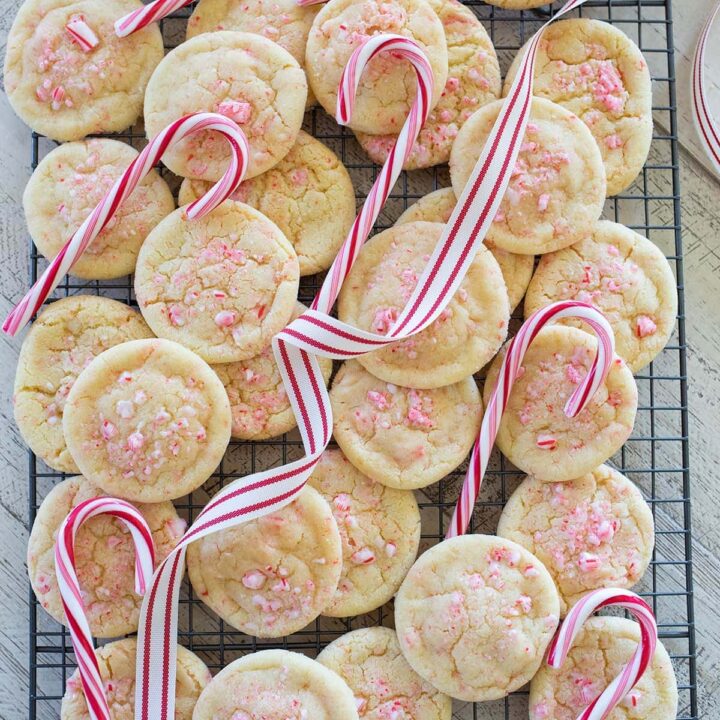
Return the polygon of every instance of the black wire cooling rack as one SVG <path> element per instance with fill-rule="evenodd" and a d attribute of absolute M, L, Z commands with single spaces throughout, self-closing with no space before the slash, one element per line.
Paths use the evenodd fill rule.
<path fill-rule="evenodd" d="M 653 76 L 655 135 L 648 163 L 630 189 L 606 203 L 605 217 L 623 223 L 650 237 L 665 253 L 676 271 L 679 297 L 679 314 L 676 330 L 667 347 L 637 379 L 641 399 L 634 433 L 612 462 L 638 484 L 652 508 L 656 524 L 656 546 L 650 569 L 637 590 L 651 603 L 658 620 L 661 637 L 672 657 L 680 690 L 679 720 L 697 720 L 696 660 L 692 584 L 686 355 L 675 80 L 670 0 L 588 0 L 578 14 L 609 21 L 630 35 L 643 50 Z M 346 620 L 321 618 L 303 631 L 277 641 L 256 640 L 227 626 L 193 596 L 187 585 L 181 597 L 179 642 L 200 655 L 215 672 L 239 656 L 262 647 L 282 647 L 315 655 L 323 646 L 351 628 L 392 622 L 392 609 L 387 606 L 365 616 Z M 45 614 L 30 590 L 29 719 L 56 720 L 67 679 L 76 667 L 68 632 Z M 239 476 L 298 458 L 303 452 L 297 433 L 260 443 L 233 441 L 220 467 L 203 488 L 175 505 L 191 522 L 210 496 L 226 483 Z M 501 11 L 477 0 L 468 0 L 490 33 L 505 71 L 520 46 L 553 11 L 548 7 L 526 12 Z M 357 145 L 351 133 L 339 127 L 317 107 L 308 112 L 304 128 L 338 152 L 353 177 L 359 203 L 363 200 L 378 172 Z M 497 453 L 492 459 L 472 524 L 473 531 L 493 533 L 504 502 L 523 476 Z M 465 472 L 463 467 L 418 495 L 423 521 L 422 549 L 442 539 Z M 378 229 L 390 226 L 407 206 L 431 190 L 449 185 L 446 167 L 403 174 L 378 221 Z M 453 717 L 459 720 L 527 719 L 527 693 L 520 692 L 495 703 L 455 703 Z M 103 294 L 135 305 L 131 279 L 86 283 L 70 277 L 59 286 L 54 297 L 82 293 Z M 29 525 L 48 490 L 64 477 L 29 455 Z M 192 6 L 163 21 L 163 34 L 168 48 L 180 43 Z M 32 168 L 55 144 L 33 133 Z M 46 265 L 31 243 L 29 256 L 32 282 Z M 139 147 L 145 142 L 142 128 L 113 136 Z M 319 278 L 305 278 L 302 284 L 301 299 L 308 303 L 318 286 Z"/>

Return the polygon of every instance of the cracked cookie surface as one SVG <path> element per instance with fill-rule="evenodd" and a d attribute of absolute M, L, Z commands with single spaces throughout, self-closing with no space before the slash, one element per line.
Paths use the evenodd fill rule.
<path fill-rule="evenodd" d="M 569 247 L 542 257 L 528 289 L 525 302 L 525 317 L 540 308 L 558 300 L 577 300 L 591 304 L 606 316 L 614 332 L 617 352 L 634 373 L 644 367 L 660 353 L 667 343 L 674 329 L 678 303 L 675 277 L 665 256 L 653 242 L 623 225 L 607 221 L 600 221 L 591 236 Z M 583 329 L 588 327 L 577 321 L 567 320 L 563 324 L 572 324 Z"/>
<path fill-rule="evenodd" d="M 140 252 L 135 275 L 135 292 L 140 309 L 149 325 L 157 335 L 181 343 L 211 363 L 236 362 L 253 357 L 269 345 L 273 336 L 287 325 L 295 307 L 299 280 L 299 267 L 296 253 L 279 228 L 258 211 L 238 201 L 226 201 L 204 217 L 189 222 L 182 207 L 162 221 L 149 235 Z"/>
<path fill-rule="evenodd" d="M 268 170 L 287 154 L 294 143 L 303 120 L 307 91 L 305 74 L 291 54 L 275 43 L 259 35 L 229 31 L 202 34 L 186 41 L 170 52 L 157 67 L 148 84 L 144 105 L 145 128 L 148 137 L 152 137 L 170 123 L 185 115 L 198 111 L 218 112 L 237 122 L 247 137 L 250 150 L 246 178 L 251 178 Z M 173 172 L 183 177 L 217 181 L 229 166 L 231 152 L 227 141 L 217 133 L 207 131 L 195 134 L 168 148 L 161 161 Z"/>
<path fill-rule="evenodd" d="M 4 73 L 5 89 L 13 109 L 33 130 L 56 140 L 64 141 L 77 140 L 94 133 L 121 131 L 133 124 L 141 114 L 144 92 L 151 74 L 163 57 L 163 43 L 159 28 L 154 23 L 125 38 L 115 35 L 114 22 L 119 18 L 142 7 L 136 0 L 108 0 L 100 3 L 89 0 L 29 0 L 21 5 L 8 36 Z M 83 18 L 100 40 L 98 45 L 86 53 L 72 40 L 65 27 L 69 20 Z"/>
<path fill-rule="evenodd" d="M 63 420 L 63 428 L 69 450 L 82 473 L 112 495 L 134 501 L 153 502 L 177 498 L 199 487 L 214 471 L 222 458 L 230 438 L 231 415 L 227 395 L 218 377 L 202 359 L 177 343 L 161 339 L 127 341 L 101 353 L 83 370 L 68 395 Z"/>
<path fill-rule="evenodd" d="M 345 681 L 353 692 L 359 716 L 365 720 L 385 720 L 409 718 L 413 720 L 450 720 L 452 711 L 451 699 L 436 689 L 415 673 L 402 655 L 396 634 L 393 630 L 385 627 L 368 627 L 349 632 L 329 644 L 318 656 L 317 661 L 334 671 Z"/>
<path fill-rule="evenodd" d="M 507 288 L 511 311 L 517 306 L 524 295 L 533 274 L 534 264 L 534 256 L 512 253 L 499 248 L 486 238 L 484 242 L 499 265 Z M 450 217 L 457 203 L 457 199 L 452 188 L 441 188 L 422 197 L 404 211 L 395 223 L 397 225 L 417 221 L 424 221 L 447 224 Z"/>
<path fill-rule="evenodd" d="M 416 672 L 442 692 L 461 700 L 483 701 L 501 698 L 528 682 L 537 671 L 558 623 L 559 603 L 557 592 L 549 573 L 538 559 L 521 546 L 508 540 L 486 535 L 467 535 L 444 540 L 421 555 L 403 582 L 395 601 L 395 620 L 400 647 L 406 659 Z"/>
<path fill-rule="evenodd" d="M 530 117 L 511 178 L 499 209 L 486 237 L 497 246 L 508 251 L 523 254 L 547 253 L 567 246 L 589 236 L 603 209 L 606 191 L 605 173 L 600 152 L 587 126 L 575 115 L 561 106 L 536 96 L 532 102 Z M 450 159 L 450 174 L 456 197 L 461 195 L 504 103 L 499 100 L 478 110 L 463 125 L 453 146 Z"/>
<path fill-rule="evenodd" d="M 216 720 L 220 718 L 235 720 L 359 720 L 352 692 L 338 675 L 316 661 L 298 653 L 277 649 L 255 652 L 232 662 L 215 677 L 202 694 L 196 706 L 194 720 Z"/>
<path fill-rule="evenodd" d="M 510 311 L 507 292 L 500 268 L 488 249 L 481 245 L 458 290 L 438 318 L 418 334 L 362 356 L 357 359 L 372 374 L 386 382 L 422 389 L 435 388 L 457 382 L 478 371 L 493 357 L 506 337 Z M 338 311 L 340 319 L 358 328 L 384 335 L 390 330 L 412 293 L 443 231 L 443 224 L 418 221 L 395 226 L 376 235 L 365 243 L 340 293 Z"/>
<path fill-rule="evenodd" d="M 448 49 L 442 23 L 426 0 L 331 0 L 321 10 L 314 20 L 308 39 L 306 55 L 306 67 L 310 85 L 319 102 L 331 116 L 335 115 L 338 89 L 343 71 L 353 52 L 369 37 L 384 33 L 396 34 L 415 40 L 427 56 L 433 73 L 434 87 L 431 106 L 437 104 L 447 80 L 448 70 Z M 350 125 L 353 130 L 373 134 L 398 133 L 406 120 L 416 93 L 417 83 L 415 71 L 407 61 L 385 53 L 374 58 L 368 63 L 360 83 Z"/>
<path fill-rule="evenodd" d="M 134 720 L 136 665 L 137 640 L 132 638 L 108 643 L 96 651 L 112 719 L 117 720 Z M 177 651 L 175 713 L 174 720 L 192 720 L 194 707 L 201 693 L 213 677 L 204 662 L 196 654 L 178 644 Z M 65 694 L 62 700 L 60 720 L 87 720 L 91 717 L 88 710 L 78 670 L 68 680 Z"/>
<path fill-rule="evenodd" d="M 589 618 L 579 632 L 562 667 L 557 671 L 544 664 L 530 684 L 529 709 L 530 720 L 575 720 L 597 695 L 605 689 L 630 659 L 640 640 L 639 624 L 624 618 L 602 616 Z M 655 653 L 648 668 L 637 684 L 608 716 L 608 720 L 673 720 L 677 717 L 678 701 L 677 683 L 671 660 L 662 642 L 658 642 Z"/>
<path fill-rule="evenodd" d="M 315 274 L 330 267 L 340 246 L 346 237 L 355 217 L 355 193 L 349 173 L 334 152 L 307 133 L 300 131 L 296 142 L 286 156 L 273 168 L 259 176 L 243 182 L 231 198 L 243 202 L 260 211 L 276 224 L 293 246 L 298 256 L 301 275 Z M 202 196 L 212 185 L 207 181 L 185 179 L 180 187 L 179 204 L 184 205 Z"/>
<path fill-rule="evenodd" d="M 294 633 L 312 622 L 333 600 L 342 568 L 342 543 L 336 521 L 326 500 L 314 488 L 306 486 L 292 503 L 276 511 L 233 528 L 220 531 L 202 538 L 189 546 L 187 558 L 190 581 L 198 597 L 231 626 L 256 637 L 280 637 Z"/>
<path fill-rule="evenodd" d="M 566 402 L 587 374 L 595 356 L 597 345 L 596 338 L 579 329 L 553 325 L 541 329 L 525 354 L 520 373 L 513 386 L 498 432 L 496 442 L 499 449 L 512 463 L 525 472 L 548 481 L 561 482 L 574 479 L 592 471 L 618 451 L 632 431 L 638 403 L 638 391 L 632 374 L 623 360 L 616 355 L 605 381 L 581 412 L 575 418 L 568 418 L 564 412 Z M 483 395 L 486 405 L 496 382 L 507 345 L 494 360 L 488 372 Z"/>
<path fill-rule="evenodd" d="M 21 434 L 34 453 L 53 469 L 72 474 L 80 471 L 67 448 L 62 423 L 67 396 L 79 374 L 99 354 L 110 347 L 129 340 L 151 338 L 153 334 L 139 313 L 124 304 L 108 298 L 82 295 L 58 300 L 43 309 L 28 331 L 20 350 L 13 393 L 13 406 L 15 419 Z"/>
<path fill-rule="evenodd" d="M 229 398 L 232 415 L 232 436 L 245 440 L 260 440 L 278 436 L 290 431 L 297 425 L 271 345 L 268 345 L 261 353 L 244 361 L 214 365 L 212 367 L 222 381 Z M 332 359 L 317 357 L 326 385 L 332 373 Z M 297 302 L 291 321 L 301 315 L 308 308 Z"/>
<path fill-rule="evenodd" d="M 138 152 L 126 143 L 110 139 L 99 138 L 60 145 L 43 158 L 29 180 L 23 195 L 23 206 L 29 231 L 38 249 L 46 258 L 53 259 L 126 169 L 138 157 Z M 174 200 L 166 182 L 153 170 L 145 176 L 136 188 L 118 208 L 114 216 L 83 253 L 69 271 L 71 275 L 86 279 L 109 279 L 132 274 L 142 242 L 156 224 L 175 209 Z"/>
<path fill-rule="evenodd" d="M 420 512 L 412 492 L 385 487 L 365 476 L 350 463 L 340 450 L 329 449 L 325 451 L 308 481 L 327 501 L 335 517 L 342 541 L 342 571 L 334 598 L 322 614 L 334 617 L 346 617 L 359 615 L 372 611 L 389 601 L 396 592 L 416 557 L 420 539 Z"/>
<path fill-rule="evenodd" d="M 497 534 L 521 544 L 543 562 L 553 578 L 560 594 L 562 615 L 588 591 L 606 587 L 631 588 L 641 579 L 649 564 L 654 546 L 654 526 L 652 513 L 638 488 L 621 473 L 605 464 L 585 476 L 563 483 L 544 483 L 541 478 L 527 477 L 510 497 L 500 516 Z"/>
<path fill-rule="evenodd" d="M 74 544 L 75 566 L 82 593 L 84 607 L 93 637 L 117 637 L 137 630 L 142 598 L 134 592 L 135 547 L 130 533 L 120 520 L 105 515 L 88 519 L 78 530 Z M 40 506 L 31 531 L 28 545 L 27 562 L 30 581 L 39 603 L 58 622 L 67 625 L 57 582 L 54 552 L 58 530 L 70 511 L 86 500 L 105 495 L 101 488 L 82 477 L 72 477 L 55 485 Z M 150 528 L 154 544 L 156 565 L 160 563 L 179 542 L 187 524 L 179 518 L 171 502 L 136 505 Z"/>
<path fill-rule="evenodd" d="M 653 130 L 651 77 L 643 55 L 635 43 L 623 32 L 609 23 L 587 18 L 573 18 L 555 22 L 545 30 L 538 49 L 534 80 L 534 94 L 562 105 L 577 115 L 589 128 L 599 147 L 606 171 L 608 195 L 615 195 L 628 187 L 638 175 L 649 152 Z M 511 66 L 505 80 L 504 94 L 508 92 L 520 64 L 521 50 Z"/>
<path fill-rule="evenodd" d="M 426 390 L 402 387 L 379 380 L 355 361 L 346 361 L 334 378 L 330 394 L 334 419 L 333 434 L 338 444 L 353 464 L 376 482 L 393 488 L 412 489 L 425 487 L 441 479 L 461 464 L 472 446 L 480 428 L 483 406 L 479 391 L 472 377 L 467 377 L 452 385 Z"/>
<path fill-rule="evenodd" d="M 452 145 L 460 127 L 474 111 L 499 97 L 501 82 L 499 65 L 495 51 L 489 36 L 478 18 L 472 10 L 456 0 L 427 0 L 443 24 L 448 50 L 448 77 L 440 99 L 423 126 L 404 167 L 408 170 L 430 167 L 448 162 Z M 358 141 L 374 162 L 382 166 L 397 139 L 397 135 L 372 135 L 357 132 Z"/>

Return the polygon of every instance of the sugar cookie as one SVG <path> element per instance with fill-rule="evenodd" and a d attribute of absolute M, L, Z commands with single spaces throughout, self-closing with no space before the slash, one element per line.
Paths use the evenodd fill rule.
<path fill-rule="evenodd" d="M 410 719 L 415 720 L 450 720 L 452 712 L 451 698 L 437 690 L 415 673 L 402 655 L 396 634 L 393 630 L 383 627 L 368 627 L 349 632 L 332 642 L 318 655 L 317 660 L 340 676 L 349 686 L 353 693 L 360 718 L 366 720 Z"/>
<path fill-rule="evenodd" d="M 504 508 L 499 521 L 497 534 L 523 545 L 543 562 L 553 578 L 560 594 L 561 614 L 565 614 L 570 607 L 589 591 L 605 587 L 631 588 L 640 580 L 649 565 L 654 545 L 654 524 L 651 510 L 634 484 L 618 471 L 605 464 L 590 473 L 565 483 L 544 483 L 541 478 L 527 477 L 511 496 Z"/>
<path fill-rule="evenodd" d="M 75 0 L 27 0 L 21 5 L 8 35 L 4 74 L 6 92 L 13 109 L 33 130 L 59 141 L 79 140 L 89 134 L 121 131 L 132 125 L 141 114 L 143 97 L 150 75 L 163 57 L 163 43 L 159 28 L 154 23 L 125 38 L 118 38 L 113 27 L 115 20 L 143 6 L 136 0 L 105 0 L 101 2 L 82 2 Z M 71 37 L 65 27 L 69 20 L 84 19 L 99 40 L 97 46 L 86 52 Z"/>
<path fill-rule="evenodd" d="M 63 420 L 63 428 L 69 451 L 83 474 L 111 495 L 142 502 L 155 502 L 180 497 L 200 486 L 217 467 L 229 442 L 231 421 L 229 402 L 222 384 L 213 370 L 195 354 L 178 344 L 167 340 L 153 339 L 131 341 L 110 348 L 99 355 L 83 370 L 68 395 Z"/>
<path fill-rule="evenodd" d="M 448 78 L 442 95 L 423 127 L 404 166 L 408 170 L 430 167 L 448 162 L 452 145 L 459 129 L 467 118 L 480 107 L 498 98 L 500 94 L 500 71 L 496 53 L 489 36 L 478 18 L 472 10 L 456 0 L 427 0 L 442 22 L 448 47 Z M 357 139 L 375 164 L 383 164 L 397 139 L 397 135 L 370 135 L 358 132 Z"/>
<path fill-rule="evenodd" d="M 587 126 L 568 110 L 547 100 L 533 98 L 530 118 L 510 182 L 487 236 L 495 245 L 509 251 L 524 254 L 546 253 L 575 243 L 589 236 L 603 209 L 606 191 L 605 173 L 600 152 Z M 450 161 L 451 180 L 456 196 L 460 196 L 470 176 L 504 102 L 500 101 L 485 106 L 472 115 L 462 127 L 453 146 Z"/>
<path fill-rule="evenodd" d="M 104 680 L 111 716 L 115 720 L 134 720 L 137 640 L 132 638 L 108 643 L 96 651 L 99 661 L 101 676 Z M 175 720 L 192 720 L 194 707 L 201 693 L 213 678 L 204 662 L 190 650 L 178 645 L 175 693 Z M 61 720 L 89 720 L 90 716 L 83 691 L 78 670 L 69 679 L 61 707 Z"/>
<path fill-rule="evenodd" d="M 85 610 L 93 636 L 102 638 L 120 636 L 137 630 L 142 598 L 134 592 L 135 546 L 128 531 L 119 520 L 106 516 L 99 516 L 90 519 L 83 524 L 77 533 L 75 541 L 75 566 L 82 592 Z M 67 624 L 57 583 L 54 550 L 60 526 L 72 509 L 85 501 L 105 494 L 98 486 L 82 477 L 74 477 L 56 484 L 41 504 L 32 527 L 28 544 L 27 562 L 30 581 L 39 603 L 58 623 Z M 136 505 L 151 529 L 157 563 L 161 562 L 178 543 L 184 533 L 186 522 L 179 518 L 171 502 Z"/>
<path fill-rule="evenodd" d="M 402 584 L 395 601 L 395 620 L 400 647 L 406 659 L 416 672 L 440 691 L 458 699 L 477 702 L 498 699 L 521 687 L 536 673 L 558 623 L 559 601 L 553 581 L 543 564 L 520 545 L 507 540 L 485 535 L 465 535 L 442 541 L 420 556 Z"/>
<path fill-rule="evenodd" d="M 524 295 L 533 273 L 534 265 L 534 257 L 530 255 L 522 255 L 505 251 L 497 247 L 490 241 L 486 239 L 484 243 L 498 262 L 508 291 L 511 311 L 516 307 Z M 452 188 L 443 188 L 432 192 L 418 200 L 404 211 L 394 224 L 398 225 L 419 220 L 431 222 L 447 223 L 457 203 L 456 197 Z"/>
<path fill-rule="evenodd" d="M 235 362 L 254 357 L 270 344 L 272 337 L 287 324 L 295 308 L 299 279 L 299 267 L 296 253 L 278 227 L 255 209 L 236 201 L 226 201 L 203 218 L 188 222 L 182 207 L 163 220 L 149 235 L 140 252 L 135 275 L 135 292 L 140 309 L 149 325 L 157 335 L 181 343 L 211 363 Z"/>
<path fill-rule="evenodd" d="M 542 257 L 528 289 L 525 304 L 525 315 L 558 300 L 578 300 L 592 304 L 606 316 L 614 332 L 617 352 L 634 372 L 644 367 L 660 353 L 672 334 L 677 314 L 677 295 L 676 282 L 670 266 L 664 255 L 654 243 L 625 226 L 607 221 L 600 221 L 591 236 L 570 247 Z M 578 322 L 577 327 L 587 327 Z"/>
<path fill-rule="evenodd" d="M 259 35 L 229 31 L 200 34 L 175 48 L 162 60 L 148 83 L 144 106 L 145 130 L 150 138 L 171 122 L 187 114 L 200 111 L 219 112 L 233 119 L 246 134 L 250 147 L 249 164 L 246 177 L 251 178 L 270 169 L 284 157 L 293 145 L 302 124 L 307 93 L 307 82 L 304 73 L 293 56 L 277 44 Z M 204 132 L 187 138 L 167 150 L 161 159 L 169 169 L 180 176 L 214 181 L 219 179 L 227 169 L 231 152 L 225 139 L 215 133 Z"/>
<path fill-rule="evenodd" d="M 328 147 L 301 130 L 296 142 L 288 153 L 275 167 L 259 176 L 243 182 L 231 198 L 248 204 L 263 213 L 279 227 L 293 246 L 298 256 L 301 275 L 315 274 L 330 267 L 355 218 L 355 193 L 349 173 L 336 155 Z M 212 186 L 206 181 L 185 179 L 180 187 L 179 204 L 184 205 L 198 198 Z"/>
<path fill-rule="evenodd" d="M 588 372 L 596 352 L 597 340 L 588 333 L 575 328 L 559 326 L 549 326 L 540 330 L 526 354 L 522 364 L 524 371 L 514 384 L 499 429 L 496 442 L 502 453 L 522 471 L 549 481 L 561 482 L 577 478 L 592 471 L 618 451 L 632 431 L 638 403 L 637 387 L 628 366 L 617 355 L 606 379 L 584 409 L 574 418 L 565 417 L 564 406 L 572 393 Z M 484 389 L 484 403 L 488 403 L 507 345 L 496 358 L 489 369 Z"/>
<path fill-rule="evenodd" d="M 337 617 L 355 616 L 374 610 L 389 601 L 396 592 L 416 557 L 420 539 L 420 512 L 412 492 L 385 487 L 365 476 L 350 463 L 340 450 L 326 450 L 308 481 L 328 502 L 337 523 L 342 541 L 343 563 L 342 571 L 334 599 L 322 614 Z"/>
<path fill-rule="evenodd" d="M 605 22 L 587 18 L 573 18 L 555 22 L 545 30 L 539 46 L 535 67 L 534 94 L 561 104 L 585 122 L 598 144 L 606 170 L 608 195 L 614 195 L 626 189 L 638 175 L 648 155 L 653 134 L 651 77 L 645 59 L 636 44 L 619 28 Z M 506 95 L 519 67 L 522 50 L 511 66 L 506 77 L 504 91 Z"/>
<path fill-rule="evenodd" d="M 448 73 L 448 50 L 442 23 L 429 4 L 423 0 L 332 0 L 324 5 L 314 21 L 309 34 L 306 55 L 306 68 L 310 85 L 319 102 L 331 116 L 335 116 L 338 88 L 342 73 L 354 50 L 369 37 L 382 33 L 391 33 L 414 39 L 425 53 L 430 63 L 434 79 L 434 89 L 431 106 L 437 105 L 445 86 Z M 364 73 L 357 96 L 350 127 L 356 131 L 374 134 L 398 133 L 409 113 L 417 85 L 415 72 L 406 60 L 385 54 L 371 60 Z"/>
<path fill-rule="evenodd" d="M 333 600 L 342 569 L 342 544 L 338 528 L 329 505 L 315 489 L 306 486 L 293 502 L 279 510 L 241 525 L 206 536 L 189 546 L 187 555 L 189 576 L 195 593 L 229 625 L 256 637 L 279 637 L 297 632 L 315 619 Z"/>
<path fill-rule="evenodd" d="M 359 720 L 351 690 L 336 674 L 316 661 L 298 653 L 275 649 L 255 652 L 234 661 L 219 673 L 203 692 L 197 703 L 193 720 L 215 720 L 220 719 L 236 720 Z"/>
<path fill-rule="evenodd" d="M 529 720 L 575 720 L 597 695 L 605 689 L 630 659 L 640 640 L 639 624 L 627 619 L 603 616 L 588 619 L 577 635 L 562 667 L 557 671 L 544 664 L 530 684 L 529 709 Z M 677 717 L 678 701 L 677 681 L 669 655 L 662 643 L 658 642 L 652 661 L 639 682 L 609 715 L 612 720 L 673 720 Z"/>
<path fill-rule="evenodd" d="M 422 488 L 441 479 L 461 464 L 470 450 L 479 431 L 483 409 L 481 397 L 473 378 L 467 377 L 452 385 L 426 390 L 420 390 L 394 385 L 375 378 L 356 361 L 346 361 L 335 376 L 330 393 L 334 419 L 333 434 L 338 444 L 353 464 L 372 479 L 389 487 L 404 489 Z"/>
<path fill-rule="evenodd" d="M 116 140 L 100 138 L 63 144 L 53 150 L 41 161 L 28 182 L 23 195 L 23 206 L 29 231 L 39 251 L 47 258 L 53 259 L 126 169 L 139 155 L 131 145 Z M 151 171 L 119 207 L 114 217 L 87 248 L 70 270 L 70 274 L 85 279 L 107 279 L 119 277 L 133 273 L 139 249 L 145 238 L 155 225 L 176 208 L 168 185 L 156 171 Z"/>
<path fill-rule="evenodd" d="M 23 342 L 19 355 L 15 379 L 13 401 L 15 419 L 21 434 L 34 453 L 53 469 L 73 474 L 79 471 L 67 448 L 63 431 L 62 419 L 67 396 L 80 372 L 99 354 L 110 347 L 129 340 L 149 338 L 154 336 L 139 313 L 124 304 L 108 298 L 82 295 L 57 300 L 43 309 L 31 327 Z"/>
<path fill-rule="evenodd" d="M 510 312 L 507 292 L 498 263 L 485 247 L 481 245 L 459 289 L 436 321 L 417 335 L 359 357 L 358 361 L 374 375 L 388 382 L 416 388 L 435 388 L 454 383 L 481 369 L 496 353 L 506 336 Z M 392 227 L 371 238 L 363 247 L 340 293 L 338 309 L 339 318 L 353 326 L 383 334 L 389 330 L 413 292 L 420 276 L 443 231 L 440 223 L 414 222 Z"/>

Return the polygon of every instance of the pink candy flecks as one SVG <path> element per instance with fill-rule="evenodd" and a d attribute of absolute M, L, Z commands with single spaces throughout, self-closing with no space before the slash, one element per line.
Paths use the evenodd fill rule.
<path fill-rule="evenodd" d="M 266 581 L 266 576 L 260 571 L 255 570 L 253 571 L 249 571 L 245 573 L 242 579 L 242 583 L 246 588 L 256 590 L 262 588 Z"/>
<path fill-rule="evenodd" d="M 375 562 L 375 554 L 368 548 L 366 547 L 359 550 L 352 554 L 351 559 L 353 563 L 361 565 L 366 565 Z"/>
<path fill-rule="evenodd" d="M 651 335 L 655 333 L 657 329 L 656 323 L 649 317 L 644 315 L 638 317 L 636 321 L 636 334 L 640 339 Z"/>
<path fill-rule="evenodd" d="M 252 109 L 250 104 L 246 102 L 234 100 L 226 100 L 218 104 L 217 109 L 218 112 L 233 120 L 239 124 L 245 124 L 250 118 L 252 113 Z"/>
<path fill-rule="evenodd" d="M 545 434 L 538 434 L 536 442 L 537 446 L 542 449 L 552 450 L 556 449 L 557 445 L 557 439 L 551 435 Z"/>
<path fill-rule="evenodd" d="M 224 310 L 219 312 L 215 316 L 214 320 L 218 327 L 231 327 L 236 321 L 236 317 L 235 313 L 231 311 Z"/>
<path fill-rule="evenodd" d="M 136 451 L 140 450 L 143 446 L 145 440 L 143 435 L 139 432 L 135 432 L 128 436 L 127 441 L 128 447 L 131 451 Z"/>
<path fill-rule="evenodd" d="M 601 564 L 601 560 L 597 555 L 583 551 L 579 556 L 578 561 L 578 566 L 582 572 L 591 572 L 599 568 Z"/>

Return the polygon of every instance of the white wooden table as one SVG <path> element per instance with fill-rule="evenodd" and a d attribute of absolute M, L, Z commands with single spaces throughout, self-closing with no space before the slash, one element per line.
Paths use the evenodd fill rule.
<path fill-rule="evenodd" d="M 720 181 L 707 170 L 709 165 L 700 148 L 689 115 L 689 77 L 691 56 L 699 29 L 715 0 L 673 0 L 681 150 L 682 210 L 686 288 L 693 497 L 694 550 L 700 718 L 720 718 L 720 580 L 720 524 L 719 520 L 720 490 L 716 469 L 720 453 L 717 418 L 720 411 L 720 324 L 717 320 L 720 300 Z M 4 431 L 0 440 L 0 618 L 0 661 L 5 670 L 0 676 L 0 719 L 14 720 L 26 716 L 28 639 L 27 627 L 28 597 L 25 558 L 27 535 L 27 453 L 12 419 L 12 378 L 20 342 L 0 335 L 0 418 Z M 4 316 L 26 288 L 27 268 L 26 233 L 21 206 L 21 195 L 29 174 L 30 138 L 27 128 L 16 118 L 3 95 L 0 99 L 0 142 L 4 167 L 0 177 L 0 246 L 1 268 L 0 317 Z M 712 102 L 717 118 L 720 113 L 720 29 L 709 52 Z M 20 0 L 5 0 L 0 22 L 0 51 L 4 54 L 7 33 Z"/>

